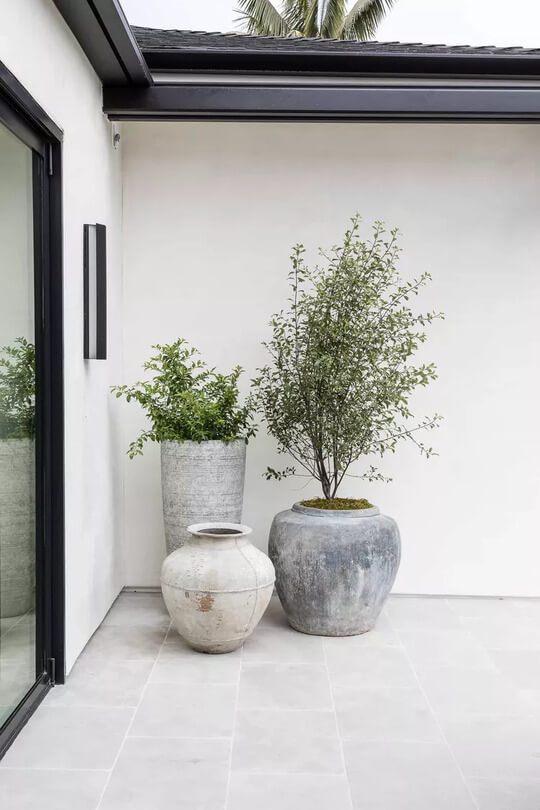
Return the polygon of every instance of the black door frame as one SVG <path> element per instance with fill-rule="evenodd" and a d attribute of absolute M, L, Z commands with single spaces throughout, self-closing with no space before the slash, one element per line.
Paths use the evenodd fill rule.
<path fill-rule="evenodd" d="M 36 448 L 36 557 L 37 641 L 36 682 L 0 730 L 0 758 L 52 685 L 64 682 L 65 659 L 64 499 L 64 406 L 63 383 L 63 299 L 62 254 L 62 132 L 5 66 L 0 61 L 0 122 L 33 150 L 34 253 L 35 303 L 35 337 L 37 366 L 36 389 L 36 418 L 38 426 Z"/>

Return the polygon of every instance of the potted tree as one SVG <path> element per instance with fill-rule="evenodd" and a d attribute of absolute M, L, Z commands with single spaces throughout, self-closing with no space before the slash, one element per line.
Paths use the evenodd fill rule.
<path fill-rule="evenodd" d="M 15 340 L 13 344 L 0 349 L 0 617 L 4 618 L 21 615 L 29 611 L 33 604 L 35 557 L 35 346 L 22 337 Z"/>
<path fill-rule="evenodd" d="M 164 524 L 168 554 L 183 545 L 190 537 L 187 528 L 190 524 L 220 520 L 235 523 L 241 522 L 245 472 L 246 442 L 255 433 L 250 400 L 240 405 L 238 381 L 243 369 L 237 367 L 228 375 L 218 373 L 201 360 L 198 352 L 181 339 L 169 345 L 154 345 L 155 353 L 143 366 L 152 375 L 150 379 L 130 386 L 124 385 L 115 386 L 111 389 L 117 396 L 138 402 L 146 412 L 150 423 L 128 447 L 130 459 L 142 454 L 146 441 L 160 442 Z"/>
<path fill-rule="evenodd" d="M 382 223 L 375 223 L 371 239 L 361 239 L 359 215 L 355 215 L 341 245 L 324 254 L 325 266 L 312 269 L 305 264 L 303 245 L 294 247 L 290 276 L 291 295 L 288 308 L 272 317 L 272 337 L 265 345 L 272 359 L 254 381 L 255 397 L 270 434 L 276 439 L 279 452 L 289 454 L 304 473 L 319 482 L 323 496 L 300 502 L 275 517 L 270 531 L 269 553 L 276 569 L 276 587 L 291 626 L 302 632 L 333 636 L 358 634 L 372 629 L 392 586 L 400 563 L 400 539 L 397 523 L 363 498 L 338 498 L 338 491 L 351 474 L 351 464 L 365 458 L 367 466 L 354 477 L 373 481 L 386 479 L 370 460 L 395 449 L 402 440 L 412 441 L 427 458 L 434 452 L 417 437 L 439 425 L 439 414 L 415 421 L 408 405 L 413 390 L 437 378 L 434 363 L 412 363 L 411 358 L 426 339 L 424 327 L 443 314 L 434 312 L 416 314 L 408 303 L 430 279 L 428 272 L 411 281 L 403 279 L 396 268 L 400 251 L 397 228 L 387 233 Z M 266 477 L 279 479 L 298 472 L 292 465 L 283 470 L 267 469 Z"/>

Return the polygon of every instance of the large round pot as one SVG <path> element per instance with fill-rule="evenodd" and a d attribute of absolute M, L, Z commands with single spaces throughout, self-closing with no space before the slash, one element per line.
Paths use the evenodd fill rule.
<path fill-rule="evenodd" d="M 161 462 L 163 509 L 167 554 L 184 545 L 189 536 L 186 527 L 193 523 L 220 521 L 239 523 L 242 518 L 242 512 L 246 454 L 246 444 L 244 440 L 236 440 L 229 443 L 219 441 L 191 442 L 164 441 L 161 445 Z"/>
<path fill-rule="evenodd" d="M 226 653 L 237 649 L 254 630 L 267 607 L 272 594 L 275 577 L 274 568 L 269 558 L 249 542 L 250 528 L 239 524 L 206 522 L 188 527 L 188 540 L 185 545 L 168 556 L 163 563 L 161 574 L 161 586 L 165 602 L 174 625 L 181 636 L 196 650 L 208 653 Z"/>
<path fill-rule="evenodd" d="M 291 509 L 280 513 L 275 517 L 270 531 L 269 554 L 276 571 L 276 588 L 289 622 L 293 628 L 304 633 L 329 636 L 344 636 L 361 634 L 373 628 L 394 582 L 399 567 L 401 546 L 398 526 L 392 518 L 382 515 L 377 507 L 348 511 L 316 509 L 296 503 Z"/>
<path fill-rule="evenodd" d="M 35 575 L 35 443 L 33 439 L 0 439 L 0 618 L 23 615 L 33 607 Z"/>

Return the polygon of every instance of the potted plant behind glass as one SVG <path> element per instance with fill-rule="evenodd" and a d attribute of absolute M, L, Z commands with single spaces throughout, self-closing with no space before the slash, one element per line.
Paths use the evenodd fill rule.
<path fill-rule="evenodd" d="M 111 387 L 116 396 L 137 401 L 145 411 L 151 424 L 131 444 L 128 450 L 130 458 L 142 455 L 146 441 L 160 442 L 164 524 L 168 554 L 183 545 L 190 537 L 187 528 L 190 524 L 220 520 L 233 523 L 241 523 L 247 441 L 255 433 L 252 402 L 239 403 L 238 380 L 243 370 L 238 366 L 228 375 L 218 373 L 199 359 L 199 353 L 181 338 L 169 345 L 154 345 L 156 353 L 142 367 L 153 375 L 150 380 L 136 383 L 132 386 L 121 385 Z"/>
<path fill-rule="evenodd" d="M 337 498 L 337 494 L 353 463 L 362 458 L 393 451 L 401 440 L 411 440 L 427 458 L 434 452 L 417 438 L 419 432 L 434 429 L 441 418 L 438 414 L 415 422 L 408 404 L 412 391 L 437 378 L 433 363 L 412 364 L 409 359 L 426 339 L 424 328 L 442 313 L 415 314 L 408 303 L 430 279 L 428 272 L 411 281 L 403 279 L 396 268 L 399 253 L 397 228 L 387 234 L 382 223 L 374 223 L 372 237 L 365 242 L 360 235 L 360 216 L 355 215 L 341 245 L 322 255 L 327 266 L 310 269 L 304 262 L 305 247 L 297 244 L 292 253 L 289 308 L 273 316 L 271 340 L 264 344 L 273 359 L 253 382 L 257 404 L 280 453 L 288 453 L 302 469 L 320 483 L 323 497 L 303 501 L 275 517 L 270 531 L 269 553 L 276 569 L 276 588 L 291 626 L 302 632 L 332 636 L 360 634 L 372 628 L 393 585 L 400 561 L 400 538 L 396 522 L 366 500 Z M 358 478 L 374 481 L 388 480 L 370 463 Z M 265 477 L 279 479 L 297 473 L 294 466 L 281 471 L 268 468 Z"/>
<path fill-rule="evenodd" d="M 12 345 L 0 348 L 0 617 L 4 618 L 22 615 L 33 607 L 35 555 L 35 346 L 20 336 Z"/>

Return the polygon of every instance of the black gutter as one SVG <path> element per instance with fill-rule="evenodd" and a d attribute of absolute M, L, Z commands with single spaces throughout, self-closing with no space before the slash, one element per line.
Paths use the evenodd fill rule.
<path fill-rule="evenodd" d="M 301 51 L 295 52 L 251 50 L 183 48 L 143 48 L 143 55 L 151 71 L 228 73 L 233 72 L 256 73 L 304 73 L 332 75 L 377 75 L 407 77 L 417 76 L 430 77 L 481 77 L 540 78 L 540 56 L 531 54 L 515 55 L 490 53 L 486 54 L 431 54 L 379 52 L 351 53 L 347 52 Z"/>
<path fill-rule="evenodd" d="M 540 121 L 540 89 L 432 87 L 389 86 L 385 87 L 323 86 L 303 85 L 269 86 L 211 84 L 155 85 L 149 88 L 104 87 L 104 112 L 113 120 L 267 120 L 290 121 L 452 121 Z"/>
<path fill-rule="evenodd" d="M 104 84 L 150 86 L 152 82 L 151 74 L 118 0 L 54 0 L 55 4 L 80 44 L 97 74 Z"/>

